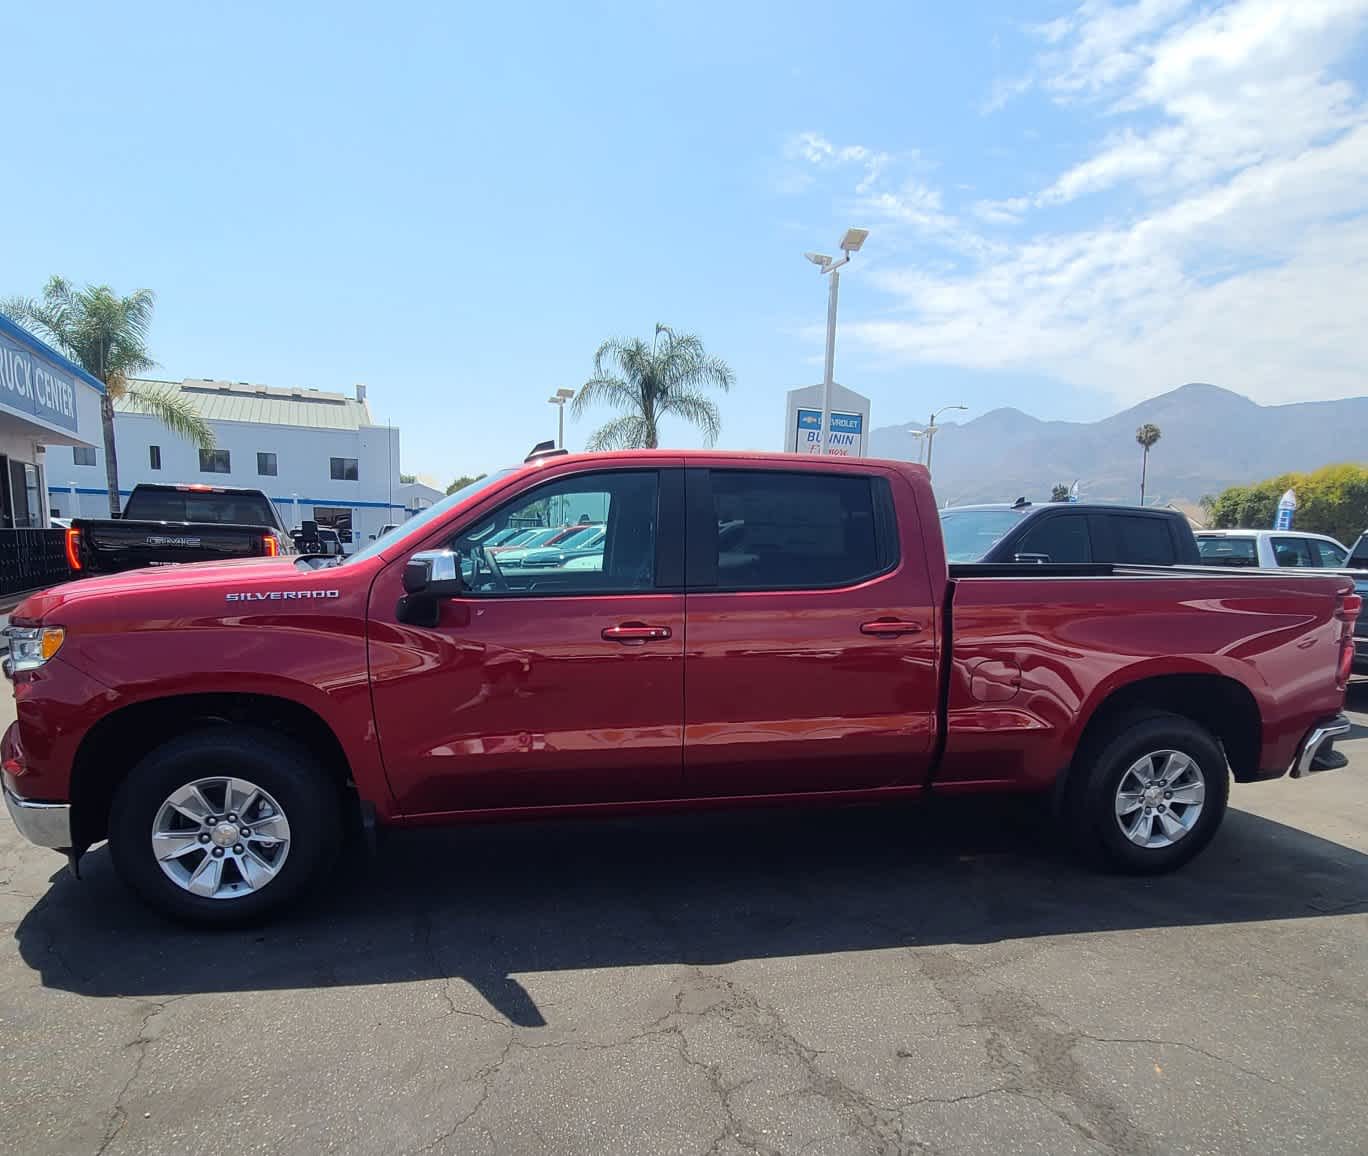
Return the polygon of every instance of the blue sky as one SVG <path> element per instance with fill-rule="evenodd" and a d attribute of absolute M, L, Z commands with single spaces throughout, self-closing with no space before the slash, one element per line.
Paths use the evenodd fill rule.
<path fill-rule="evenodd" d="M 165 377 L 207 377 L 344 390 L 365 381 L 375 415 L 401 425 L 405 468 L 441 478 L 495 468 L 555 431 L 550 391 L 585 380 L 598 342 L 611 335 L 649 335 L 656 320 L 697 333 L 736 370 L 737 387 L 723 402 L 725 447 L 779 448 L 784 390 L 819 380 L 826 286 L 801 251 L 832 246 L 848 224 L 873 230 L 843 284 L 837 379 L 872 396 L 875 426 L 922 418 L 931 406 L 961 400 L 976 414 L 1010 404 L 1044 417 L 1095 418 L 1191 379 L 1217 382 L 1268 403 L 1363 393 L 1368 279 L 1368 110 L 1363 95 L 1368 0 L 1088 3 L 392 4 L 92 4 L 10 6 L 0 89 L 8 119 L 0 293 L 37 292 L 49 273 L 159 293 L 152 345 Z M 567 444 L 581 445 L 593 420 L 568 423 Z M 685 427 L 666 427 L 669 444 L 697 444 Z"/>

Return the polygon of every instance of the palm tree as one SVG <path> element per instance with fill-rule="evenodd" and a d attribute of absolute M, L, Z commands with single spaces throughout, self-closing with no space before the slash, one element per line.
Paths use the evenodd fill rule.
<path fill-rule="evenodd" d="M 1064 483 L 1058 483 L 1053 486 L 1050 501 L 1053 503 L 1062 503 L 1069 501 L 1069 486 Z"/>
<path fill-rule="evenodd" d="M 117 516 L 119 509 L 117 456 L 114 435 L 114 401 L 126 397 L 136 401 L 138 408 L 160 420 L 174 433 L 206 449 L 214 447 L 214 435 L 208 423 L 179 392 L 135 387 L 132 379 L 156 366 L 145 345 L 156 297 L 151 290 L 141 289 L 126 297 L 119 297 L 106 285 L 77 288 L 60 276 L 53 276 L 44 287 L 41 300 L 18 297 L 0 301 L 0 311 L 16 322 L 34 330 L 105 385 L 101 408 L 110 515 Z"/>
<path fill-rule="evenodd" d="M 1147 466 L 1148 458 L 1151 448 L 1162 438 L 1160 427 L 1151 423 L 1145 423 L 1136 430 L 1136 442 L 1141 445 L 1143 450 L 1142 471 L 1140 486 L 1140 504 L 1144 506 L 1147 474 Z"/>
<path fill-rule="evenodd" d="M 606 340 L 595 353 L 593 377 L 583 385 L 572 403 L 572 413 L 577 417 L 594 404 L 606 404 L 624 413 L 593 432 L 587 444 L 590 451 L 620 448 L 656 448 L 659 443 L 659 420 L 670 414 L 702 428 L 709 446 L 716 443 L 721 427 L 721 415 L 715 403 L 699 391 L 699 387 L 714 386 L 726 392 L 734 382 L 734 375 L 724 361 L 707 353 L 697 335 L 679 334 L 664 324 L 657 324 L 651 345 L 638 338 Z"/>

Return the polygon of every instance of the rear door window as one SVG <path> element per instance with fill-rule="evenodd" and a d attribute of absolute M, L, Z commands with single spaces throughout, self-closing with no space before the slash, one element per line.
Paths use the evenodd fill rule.
<path fill-rule="evenodd" d="M 1037 518 L 1015 547 L 1015 555 L 1036 555 L 1040 558 L 1018 558 L 1023 561 L 1040 561 L 1052 563 L 1084 563 L 1093 561 L 1087 518 L 1081 514 L 1048 514 Z"/>
<path fill-rule="evenodd" d="M 881 478 L 800 472 L 749 470 L 710 470 L 711 508 L 700 536 L 690 535 L 689 552 L 699 549 L 699 556 L 690 563 L 691 582 L 723 590 L 833 588 L 858 583 L 890 568 L 896 559 L 896 534 L 886 482 Z"/>
<path fill-rule="evenodd" d="M 1168 518 L 1138 513 L 1107 513 L 1092 516 L 1095 538 L 1099 536 L 1099 529 L 1105 532 L 1110 556 L 1101 560 L 1124 564 L 1147 565 L 1173 565 L 1178 560 Z"/>
<path fill-rule="evenodd" d="M 1272 541 L 1275 563 L 1279 567 L 1312 567 L 1316 565 L 1309 540 L 1302 538 L 1274 537 Z"/>
<path fill-rule="evenodd" d="M 1319 566 L 1327 568 L 1340 568 L 1346 565 L 1347 551 L 1340 548 L 1336 543 L 1312 538 L 1311 544 Z"/>

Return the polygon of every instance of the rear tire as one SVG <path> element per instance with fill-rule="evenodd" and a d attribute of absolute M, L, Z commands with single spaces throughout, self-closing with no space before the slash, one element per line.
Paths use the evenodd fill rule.
<path fill-rule="evenodd" d="M 1160 712 L 1128 713 L 1106 723 L 1077 753 L 1064 818 L 1085 856 L 1109 869 L 1131 874 L 1159 874 L 1177 869 L 1199 854 L 1216 834 L 1228 806 L 1229 774 L 1225 754 L 1216 738 L 1202 726 L 1183 716 Z"/>
<path fill-rule="evenodd" d="M 201 926 L 224 927 L 259 921 L 277 913 L 318 883 L 334 864 L 343 836 L 343 811 L 338 787 L 306 749 L 284 737 L 251 727 L 218 726 L 174 739 L 147 755 L 118 787 L 112 803 L 109 826 L 110 855 L 121 878 L 145 903 L 172 919 Z"/>

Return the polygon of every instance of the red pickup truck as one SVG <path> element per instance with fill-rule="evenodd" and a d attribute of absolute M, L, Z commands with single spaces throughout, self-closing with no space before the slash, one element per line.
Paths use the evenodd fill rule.
<path fill-rule="evenodd" d="M 1136 873 L 1172 870 L 1207 845 L 1224 816 L 1230 775 L 1242 783 L 1333 766 L 1360 599 L 1348 577 L 1081 565 L 948 565 L 928 473 L 909 463 L 752 454 L 643 451 L 538 457 L 472 484 L 343 560 L 281 557 L 152 569 L 81 581 L 31 597 L 15 611 L 9 633 L 18 719 L 2 740 L 4 792 L 16 824 L 31 841 L 73 854 L 107 837 L 117 871 L 145 901 L 174 917 L 218 925 L 263 916 L 325 878 L 346 837 L 369 828 L 802 801 L 866 802 L 941 792 L 1015 791 L 1054 796 L 1062 830 L 1106 866 Z M 547 570 L 505 570 L 488 544 L 507 526 L 575 524 L 586 518 L 604 526 L 602 551 Z"/>

